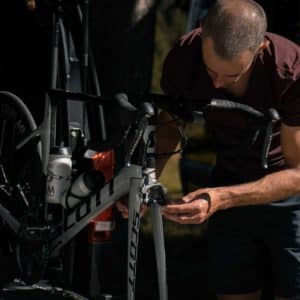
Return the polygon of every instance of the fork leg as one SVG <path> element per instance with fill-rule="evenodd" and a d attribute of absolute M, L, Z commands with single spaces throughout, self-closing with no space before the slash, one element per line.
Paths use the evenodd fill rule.
<path fill-rule="evenodd" d="M 157 268 L 159 291 L 160 300 L 168 300 L 168 295 L 166 273 L 166 264 L 165 245 L 164 238 L 163 223 L 162 216 L 160 210 L 160 205 L 156 203 L 150 204 L 150 209 L 153 227 L 153 234 L 155 251 Z"/>

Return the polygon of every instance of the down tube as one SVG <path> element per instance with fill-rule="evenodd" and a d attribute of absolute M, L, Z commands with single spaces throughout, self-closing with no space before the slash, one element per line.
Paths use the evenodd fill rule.
<path fill-rule="evenodd" d="M 140 212 L 141 205 L 142 199 L 141 191 L 142 181 L 142 177 L 138 178 L 131 178 L 130 190 L 129 195 L 129 208 L 128 231 L 128 254 L 127 277 L 127 300 L 134 300 L 135 298 L 136 271 L 139 240 L 140 222 L 141 217 Z"/>
<path fill-rule="evenodd" d="M 110 205 L 125 195 L 130 191 L 132 177 L 133 178 L 141 177 L 141 166 L 136 165 L 132 165 L 129 167 L 124 167 L 116 177 L 115 177 L 101 189 L 99 194 L 92 195 L 89 201 L 84 201 L 73 209 L 65 211 L 64 226 L 63 233 L 51 240 L 49 246 L 53 256 L 59 255 L 59 249 L 69 241 L 82 229 L 88 224 L 90 220 L 96 216 Z"/>

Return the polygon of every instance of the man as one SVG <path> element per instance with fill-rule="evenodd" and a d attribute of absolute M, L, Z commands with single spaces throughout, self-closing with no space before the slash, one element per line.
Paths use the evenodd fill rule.
<path fill-rule="evenodd" d="M 274 34 L 266 33 L 267 24 L 264 10 L 252 0 L 219 0 L 210 9 L 202 28 L 198 28 L 183 37 L 180 41 L 169 53 L 164 64 L 161 84 L 165 93 L 172 96 L 195 100 L 199 99 L 199 107 L 214 98 L 221 98 L 247 104 L 265 113 L 269 108 L 278 109 L 282 121 L 274 123 L 273 138 L 268 156 L 269 169 L 264 170 L 261 165 L 262 137 L 245 151 L 233 153 L 239 145 L 244 134 L 250 131 L 248 119 L 236 113 L 229 116 L 226 112 L 208 113 L 206 117 L 208 125 L 213 131 L 217 145 L 217 157 L 212 179 L 214 187 L 202 188 L 185 195 L 179 203 L 168 205 L 161 210 L 167 219 L 183 224 L 198 224 L 208 220 L 209 254 L 209 281 L 218 298 L 224 300 L 249 300 L 260 299 L 262 265 L 261 258 L 262 249 L 266 249 L 270 255 L 274 277 L 274 290 L 277 300 L 290 299 L 300 299 L 300 78 L 300 48 L 289 40 Z"/>

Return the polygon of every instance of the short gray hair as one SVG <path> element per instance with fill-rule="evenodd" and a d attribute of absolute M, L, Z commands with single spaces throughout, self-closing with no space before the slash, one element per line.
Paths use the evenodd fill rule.
<path fill-rule="evenodd" d="M 214 43 L 214 49 L 219 56 L 225 59 L 231 59 L 246 50 L 255 51 L 264 39 L 267 28 L 267 22 L 266 15 L 262 7 L 257 3 L 251 0 L 217 0 L 215 4 L 210 8 L 204 22 L 202 37 L 211 37 Z"/>

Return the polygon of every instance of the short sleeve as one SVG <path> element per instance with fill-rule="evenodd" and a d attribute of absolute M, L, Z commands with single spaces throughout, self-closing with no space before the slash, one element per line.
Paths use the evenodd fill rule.
<path fill-rule="evenodd" d="M 177 43 L 167 55 L 163 65 L 161 81 L 161 87 L 163 91 L 167 94 L 171 96 L 184 96 L 190 89 L 193 79 L 195 72 L 199 72 L 197 67 L 201 58 L 201 37 L 200 39 L 201 32 L 201 28 L 197 28 L 181 37 Z"/>
<path fill-rule="evenodd" d="M 298 78 L 291 83 L 283 95 L 282 98 L 281 112 L 282 122 L 289 126 L 300 126 L 300 65 L 299 68 L 299 73 Z"/>
<path fill-rule="evenodd" d="M 181 55 L 181 50 L 177 44 L 167 55 L 163 65 L 162 74 L 160 84 L 161 84 L 161 88 L 165 94 L 172 96 L 181 96 L 184 91 L 184 82 L 185 80 L 183 75 L 184 73 L 182 62 L 179 63 Z"/>

